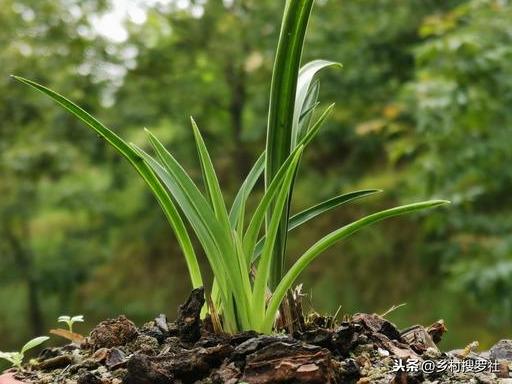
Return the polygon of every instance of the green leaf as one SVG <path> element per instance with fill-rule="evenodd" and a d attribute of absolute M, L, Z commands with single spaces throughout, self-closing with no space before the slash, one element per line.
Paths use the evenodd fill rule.
<path fill-rule="evenodd" d="M 367 226 L 387 218 L 402 215 L 408 213 L 438 206 L 450 203 L 444 200 L 432 200 L 423 202 L 405 205 L 385 210 L 372 214 L 353 222 L 334 231 L 324 237 L 318 241 L 312 246 L 296 261 L 283 278 L 274 292 L 268 306 L 263 328 L 265 332 L 270 332 L 278 309 L 287 292 L 292 286 L 296 279 L 300 274 L 316 257 L 339 241 L 362 229 Z"/>
<path fill-rule="evenodd" d="M 310 126 L 311 120 L 314 113 L 316 109 L 319 104 L 318 100 L 320 88 L 320 84 L 319 80 L 315 80 L 308 90 L 305 101 L 304 101 L 298 124 L 298 132 L 307 132 Z"/>
<path fill-rule="evenodd" d="M 255 245 L 266 215 L 283 181 L 288 170 L 292 164 L 294 157 L 302 146 L 295 149 L 290 155 L 280 169 L 266 191 L 255 210 L 249 224 L 246 232 L 243 238 L 244 253 L 247 258 L 247 265 L 249 265 L 252 253 L 253 254 Z"/>
<path fill-rule="evenodd" d="M 362 190 L 348 193 L 337 196 L 311 207 L 291 217 L 288 228 L 289 232 L 318 216 L 340 206 L 361 198 L 381 192 L 383 190 L 375 189 L 369 189 L 367 190 Z M 257 260 L 262 250 L 265 238 L 261 238 L 256 245 L 256 246 L 252 261 Z"/>
<path fill-rule="evenodd" d="M 27 351 L 36 347 L 40 345 L 50 339 L 50 338 L 46 336 L 42 336 L 33 339 L 27 342 L 23 347 L 21 351 L 21 354 L 24 355 Z"/>
<path fill-rule="evenodd" d="M 73 316 L 70 320 L 73 322 L 84 322 L 84 316 L 82 315 L 76 315 L 78 316 Z"/>
<path fill-rule="evenodd" d="M 291 147 L 293 148 L 300 139 L 305 133 L 305 131 L 300 129 L 299 121 L 301 116 L 308 108 L 306 101 L 311 84 L 318 72 L 327 67 L 335 66 L 342 67 L 340 63 L 324 60 L 314 60 L 303 66 L 300 70 L 298 78 L 293 117 L 293 129 L 291 141 Z"/>
<path fill-rule="evenodd" d="M 337 196 L 313 206 L 293 216 L 290 220 L 289 229 L 292 230 L 314 218 L 324 213 L 355 200 L 371 195 L 382 192 L 382 190 L 376 189 L 370 189 L 366 190 L 363 190 L 351 192 Z"/>
<path fill-rule="evenodd" d="M 184 187 L 177 177 L 175 168 L 180 166 L 170 165 L 171 161 L 176 162 L 176 160 L 169 154 L 171 160 L 166 158 L 165 167 L 144 151 L 134 145 L 134 149 L 160 178 L 177 202 L 182 211 L 196 233 L 211 262 L 210 263 L 215 273 L 221 275 L 221 272 L 217 268 L 225 267 L 224 262 L 220 257 L 222 252 L 214 233 L 216 226 L 211 223 L 215 221 L 214 214 L 208 203 L 200 193 L 195 186 L 191 187 L 192 181 L 190 181 L 188 186 Z M 159 152 L 165 150 L 159 141 L 148 132 L 151 141 L 161 160 L 164 155 Z M 187 179 L 183 175 L 181 179 Z M 226 288 L 225 284 L 222 288 Z"/>
<path fill-rule="evenodd" d="M 146 129 L 150 143 L 151 143 L 163 166 L 171 178 L 172 183 L 165 183 L 169 189 L 192 224 L 196 220 L 200 220 L 204 225 L 213 241 L 218 245 L 220 251 L 232 250 L 230 235 L 217 219 L 210 205 L 194 182 L 175 158 L 167 150 L 163 145 L 150 131 Z M 154 166 L 156 161 L 146 154 L 143 154 L 145 160 L 151 165 L 155 172 L 160 168 Z M 162 174 L 159 170 L 157 175 L 161 176 Z"/>
<path fill-rule="evenodd" d="M 15 352 L 0 352 L 0 359 L 4 359 L 12 363 L 13 363 L 13 354 L 17 353 Z"/>
<path fill-rule="evenodd" d="M 280 190 L 276 197 L 271 218 L 263 248 L 262 256 L 258 265 L 254 284 L 253 311 L 253 315 L 259 319 L 263 320 L 265 311 L 265 292 L 267 288 L 269 278 L 273 252 L 281 218 L 283 211 L 286 207 L 287 202 L 290 190 L 299 160 L 302 154 L 303 146 L 299 146 L 293 157 L 290 165 L 287 169 L 280 186 Z"/>
<path fill-rule="evenodd" d="M 237 223 L 243 222 L 244 207 L 249 195 L 257 181 L 264 171 L 265 163 L 265 152 L 262 153 L 253 166 L 238 192 L 233 203 L 229 216 L 232 228 L 236 227 Z M 331 113 L 335 104 L 329 105 L 315 123 L 305 136 L 301 138 L 299 145 L 307 146 L 314 138 L 325 121 Z"/>
<path fill-rule="evenodd" d="M 238 223 L 241 223 L 243 227 L 243 220 L 244 208 L 248 198 L 250 194 L 256 183 L 261 176 L 263 172 L 265 164 L 265 153 L 262 153 L 251 169 L 248 175 L 244 181 L 236 196 L 230 211 L 229 217 L 232 228 L 236 227 Z"/>
<path fill-rule="evenodd" d="M 191 118 L 192 127 L 193 127 L 194 136 L 200 161 L 205 183 L 211 200 L 212 202 L 215 214 L 219 221 L 226 226 L 229 226 L 229 222 L 228 215 L 217 176 L 214 169 L 212 161 L 197 125 L 193 118 Z"/>
<path fill-rule="evenodd" d="M 122 155 L 127 159 L 142 177 L 155 196 L 163 210 L 174 232 L 184 254 L 192 283 L 195 289 L 203 285 L 201 274 L 194 250 L 185 226 L 173 202 L 157 178 L 151 170 L 140 158 L 131 146 L 87 112 L 63 96 L 33 81 L 17 76 L 12 76 L 17 80 L 32 87 L 48 96 L 83 122 L 109 143 Z"/>
<path fill-rule="evenodd" d="M 23 361 L 23 356 L 18 352 L 7 352 L 9 353 L 4 352 L 0 352 L 0 359 L 3 359 L 7 361 L 13 365 L 13 366 L 20 367 Z"/>
<path fill-rule="evenodd" d="M 204 248 L 215 276 L 219 281 L 219 286 L 224 298 L 224 305 L 233 296 L 236 306 L 241 309 L 234 314 L 239 316 L 238 320 L 243 323 L 242 329 L 247 329 L 250 319 L 249 311 L 250 293 L 242 287 L 249 285 L 248 269 L 242 271 L 237 255 L 236 246 L 233 242 L 229 222 L 223 223 L 218 221 L 212 208 L 190 177 L 174 157 L 170 154 L 156 137 L 147 130 L 149 140 L 158 156 L 161 164 L 139 148 L 138 152 L 157 174 L 170 191 L 195 231 Z"/>
<path fill-rule="evenodd" d="M 148 154 L 134 145 L 134 149 L 154 171 L 172 194 L 197 236 L 204 250 L 214 275 L 218 284 L 219 290 L 223 298 L 223 304 L 229 303 L 231 300 L 230 288 L 228 282 L 228 267 L 223 256 L 225 253 L 221 251 L 220 247 L 207 223 L 197 210 L 193 203 L 192 203 L 174 174 L 170 172 L 161 164 Z M 231 320 L 235 315 L 229 313 L 229 307 L 225 305 L 226 315 L 226 329 L 236 329 L 236 325 Z M 209 205 L 203 197 L 203 207 L 209 208 Z M 210 216 L 214 216 L 213 212 L 211 212 Z"/>
<path fill-rule="evenodd" d="M 265 184 L 267 189 L 285 161 L 291 152 L 293 120 L 298 75 L 302 53 L 304 38 L 314 0 L 287 0 L 282 21 L 280 35 L 273 69 L 268 118 L 266 149 Z M 276 256 L 273 260 L 271 286 L 275 287 L 282 274 L 283 262 L 286 243 L 286 237 L 288 218 L 288 208 L 282 216 L 276 247 Z"/>

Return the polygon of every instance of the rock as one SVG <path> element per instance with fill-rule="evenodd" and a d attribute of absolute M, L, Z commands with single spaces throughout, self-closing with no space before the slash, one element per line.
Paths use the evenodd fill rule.
<path fill-rule="evenodd" d="M 284 342 L 276 342 L 270 344 L 247 357 L 247 361 L 243 373 L 242 382 L 246 382 L 250 384 L 279 383 L 312 383 L 324 384 L 336 382 L 336 377 L 334 365 L 331 359 L 331 354 L 327 349 L 296 342 L 292 344 Z"/>
<path fill-rule="evenodd" d="M 394 324 L 393 324 L 380 316 L 376 314 L 370 314 L 358 313 L 353 316 L 352 321 L 358 323 L 362 325 L 366 328 L 375 333 L 379 333 L 385 336 L 391 340 L 395 340 L 402 341 L 400 333 Z"/>
<path fill-rule="evenodd" d="M 434 343 L 437 344 L 441 341 L 442 337 L 448 330 L 443 319 L 440 319 L 428 327 L 426 329 L 428 333 L 431 337 Z"/>
<path fill-rule="evenodd" d="M 124 384 L 170 384 L 175 382 L 173 377 L 168 375 L 167 373 L 161 370 L 159 366 L 151 362 L 147 356 L 137 354 L 130 358 L 127 365 L 127 373 L 123 381 Z"/>
<path fill-rule="evenodd" d="M 218 345 L 214 347 L 206 348 L 196 348 L 189 350 L 182 350 L 178 355 L 161 355 L 150 358 L 152 362 L 159 363 L 159 365 L 168 375 L 173 377 L 177 380 L 181 380 L 186 383 L 192 383 L 209 375 L 211 371 L 220 367 L 224 360 L 231 355 L 233 351 L 233 347 L 228 344 L 226 345 Z"/>
<path fill-rule="evenodd" d="M 96 363 L 101 363 L 105 361 L 109 352 L 109 349 L 107 348 L 101 348 L 94 352 L 94 353 L 91 357 L 93 361 L 98 362 Z"/>
<path fill-rule="evenodd" d="M 278 342 L 285 342 L 292 343 L 297 342 L 289 336 L 281 335 L 279 336 L 264 336 L 254 337 L 247 340 L 236 347 L 232 356 L 231 356 L 234 361 L 244 360 L 246 356 L 247 356 L 271 344 Z"/>
<path fill-rule="evenodd" d="M 124 352 L 117 348 L 112 348 L 107 354 L 105 361 L 105 365 L 111 370 L 114 370 L 121 367 L 124 367 L 127 360 L 126 356 L 125 356 Z"/>
<path fill-rule="evenodd" d="M 102 380 L 92 373 L 90 372 L 85 372 L 79 376 L 78 381 L 77 379 L 77 384 L 102 384 Z"/>
<path fill-rule="evenodd" d="M 233 362 L 227 364 L 225 363 L 215 372 L 211 376 L 211 378 L 214 383 L 231 384 L 236 384 L 240 383 L 241 372 L 236 366 Z"/>
<path fill-rule="evenodd" d="M 422 354 L 429 349 L 438 350 L 438 349 L 429 332 L 423 327 L 418 325 L 411 327 L 406 330 L 401 332 L 401 335 L 404 341 L 411 346 L 412 349 L 417 353 Z"/>
<path fill-rule="evenodd" d="M 343 322 L 335 331 L 332 341 L 334 345 L 338 351 L 342 356 L 347 356 L 353 348 L 359 341 L 359 337 L 363 330 L 363 327 L 359 324 L 355 324 L 351 322 Z"/>
<path fill-rule="evenodd" d="M 138 331 L 134 323 L 129 320 L 124 316 L 119 316 L 117 319 L 109 320 L 102 322 L 91 331 L 90 336 L 90 342 L 95 349 L 102 348 L 111 348 L 125 345 L 134 339 L 137 335 Z"/>
<path fill-rule="evenodd" d="M 164 314 L 161 314 L 155 318 L 154 322 L 157 327 L 164 333 L 167 334 L 170 332 L 169 329 L 168 325 L 167 318 Z"/>
<path fill-rule="evenodd" d="M 178 316 L 176 321 L 176 325 L 178 329 L 178 334 L 181 339 L 186 342 L 196 342 L 201 337 L 201 328 L 200 330 L 201 323 L 200 316 L 201 310 L 205 302 L 204 293 L 204 288 L 198 288 L 193 290 L 187 301 L 179 307 Z"/>
<path fill-rule="evenodd" d="M 490 348 L 489 353 L 491 360 L 512 360 L 512 340 L 507 339 L 503 339 Z"/>
<path fill-rule="evenodd" d="M 306 343 L 328 348 L 332 345 L 333 339 L 334 331 L 330 329 L 320 328 L 315 328 L 317 329 L 309 330 L 304 332 L 298 331 L 293 335 Z"/>
<path fill-rule="evenodd" d="M 159 347 L 159 343 L 157 339 L 148 335 L 143 334 L 136 337 L 136 339 L 129 343 L 128 347 L 130 351 L 143 353 L 147 355 L 156 355 L 158 351 Z"/>

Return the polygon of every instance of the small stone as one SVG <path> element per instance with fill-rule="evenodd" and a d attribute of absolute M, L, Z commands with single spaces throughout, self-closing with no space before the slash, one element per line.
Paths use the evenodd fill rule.
<path fill-rule="evenodd" d="M 490 356 L 491 360 L 512 360 L 512 340 L 507 339 L 503 339 L 490 348 Z"/>
<path fill-rule="evenodd" d="M 134 352 L 139 352 L 143 353 L 147 355 L 155 355 L 159 348 L 159 343 L 157 339 L 153 337 L 146 335 L 139 335 L 134 341 L 129 344 L 129 348 Z"/>
<path fill-rule="evenodd" d="M 117 348 L 112 348 L 107 355 L 106 359 L 105 364 L 109 369 L 114 370 L 122 366 L 126 363 L 127 359 L 125 355 L 121 350 Z"/>
<path fill-rule="evenodd" d="M 140 328 L 140 332 L 141 334 L 153 337 L 158 340 L 159 343 L 162 343 L 169 334 L 164 332 L 156 325 L 154 321 L 145 324 Z"/>
<path fill-rule="evenodd" d="M 138 335 L 138 331 L 134 323 L 129 320 L 124 316 L 121 316 L 116 319 L 102 322 L 90 332 L 90 336 L 91 344 L 96 348 L 110 348 L 122 346 L 133 340 Z"/>
<path fill-rule="evenodd" d="M 374 314 L 357 313 L 353 316 L 352 320 L 353 322 L 361 324 L 366 328 L 372 331 L 372 332 L 379 333 L 386 336 L 391 340 L 396 340 L 401 341 L 402 339 L 400 333 L 395 325 L 378 315 Z"/>
<path fill-rule="evenodd" d="M 163 332 L 167 334 L 169 333 L 169 329 L 167 321 L 167 317 L 163 314 L 160 314 L 159 316 L 155 318 L 155 325 Z"/>
<path fill-rule="evenodd" d="M 160 370 L 158 366 L 152 363 L 147 356 L 141 355 L 135 355 L 128 361 L 127 372 L 124 381 L 125 384 L 170 384 L 175 382 L 173 378 Z"/>
<path fill-rule="evenodd" d="M 428 333 L 431 337 L 434 343 L 436 344 L 440 343 L 442 337 L 448 330 L 443 319 L 440 319 L 428 327 L 426 329 Z"/>
<path fill-rule="evenodd" d="M 92 360 L 99 363 L 104 362 L 107 357 L 109 350 L 108 348 L 99 348 L 92 356 Z"/>
<path fill-rule="evenodd" d="M 78 380 L 77 381 L 78 384 L 102 384 L 102 380 L 93 374 L 93 373 L 88 372 L 79 376 Z"/>
<path fill-rule="evenodd" d="M 499 378 L 508 378 L 510 377 L 510 373 L 508 365 L 506 361 L 501 361 L 499 364 L 499 371 L 497 374 Z"/>
<path fill-rule="evenodd" d="M 426 359 L 437 359 L 441 357 L 442 356 L 442 352 L 437 348 L 430 347 L 423 353 L 423 357 Z"/>

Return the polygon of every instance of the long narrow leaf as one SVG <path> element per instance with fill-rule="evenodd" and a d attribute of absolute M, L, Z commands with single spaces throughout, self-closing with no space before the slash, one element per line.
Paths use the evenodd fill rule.
<path fill-rule="evenodd" d="M 302 150 L 302 145 L 293 151 L 282 166 L 263 196 L 255 210 L 243 239 L 244 253 L 247 259 L 247 265 L 249 265 L 257 240 L 259 234 L 267 213 L 284 179 L 285 175 L 292 164 L 293 160 L 299 149 Z"/>
<path fill-rule="evenodd" d="M 214 215 L 209 206 L 204 198 L 196 196 L 191 198 L 191 190 L 195 188 L 188 185 L 184 187 L 183 180 L 176 176 L 176 172 L 175 168 L 180 165 L 173 165 L 166 168 L 152 157 L 138 147 L 133 146 L 135 150 L 154 171 L 166 186 L 178 203 L 185 216 L 194 230 L 204 250 L 216 280 L 222 298 L 226 330 L 233 331 L 239 329 L 235 320 L 236 316 L 232 298 L 235 288 L 239 286 L 236 282 L 235 274 L 230 261 L 225 258 L 230 252 L 223 247 L 224 244 L 218 243 L 221 236 L 217 237 L 214 234 L 215 230 L 212 231 L 212 225 L 211 221 Z M 193 203 L 194 198 L 199 200 L 205 210 L 210 209 L 210 212 L 199 212 L 197 209 L 197 202 Z M 155 147 L 161 150 L 158 146 L 158 139 L 153 138 Z M 186 178 L 183 174 L 181 178 Z"/>
<path fill-rule="evenodd" d="M 198 153 L 205 181 L 208 191 L 216 216 L 222 224 L 227 226 L 229 222 L 228 215 L 220 187 L 219 182 L 214 169 L 212 161 L 198 127 L 193 118 L 191 118 L 191 121 Z"/>
<path fill-rule="evenodd" d="M 363 190 L 351 192 L 337 196 L 313 206 L 293 216 L 290 220 L 289 228 L 292 230 L 314 218 L 324 213 L 355 200 L 378 193 L 382 192 L 382 190 L 376 189 L 370 189 L 366 190 Z"/>
<path fill-rule="evenodd" d="M 265 153 L 262 153 L 251 169 L 248 175 L 244 181 L 236 196 L 230 211 L 229 217 L 232 228 L 235 228 L 238 222 L 242 221 L 243 226 L 243 217 L 242 212 L 245 205 L 250 194 L 256 183 L 261 176 L 264 170 L 265 162 Z"/>
<path fill-rule="evenodd" d="M 295 104 L 293 118 L 293 125 L 292 140 L 291 144 L 293 148 L 303 135 L 305 132 L 299 130 L 299 121 L 300 117 L 304 111 L 305 102 L 313 80 L 319 71 L 325 68 L 333 66 L 343 67 L 340 63 L 324 60 L 314 60 L 304 65 L 300 70 L 298 78 L 296 95 L 295 98 Z"/>
<path fill-rule="evenodd" d="M 268 229 L 266 240 L 264 244 L 262 256 L 258 266 L 254 284 L 253 305 L 254 315 L 259 319 L 263 320 L 265 309 L 265 291 L 267 289 L 275 241 L 278 231 L 283 210 L 285 209 L 289 192 L 303 148 L 301 145 L 296 152 L 285 174 L 275 201 L 274 209 Z"/>
<path fill-rule="evenodd" d="M 355 200 L 381 192 L 379 189 L 369 189 L 367 190 L 363 190 L 351 192 L 337 196 L 313 206 L 291 217 L 288 228 L 289 232 L 320 215 Z M 253 262 L 257 260 L 262 251 L 265 238 L 261 238 L 256 245 L 255 252 L 253 256 Z"/>
<path fill-rule="evenodd" d="M 253 166 L 238 192 L 233 203 L 229 216 L 230 222 L 233 229 L 240 220 L 243 215 L 243 208 L 245 205 L 249 195 L 257 181 L 263 173 L 265 165 L 265 152 L 262 153 Z M 334 108 L 334 103 L 329 105 L 304 137 L 299 141 L 299 145 L 303 145 L 306 147 L 314 138 L 319 131 L 319 130 Z"/>
<path fill-rule="evenodd" d="M 244 323 L 244 329 L 249 325 L 249 311 L 250 293 L 243 289 L 244 279 L 248 279 L 248 271 L 240 269 L 235 245 L 233 243 L 230 226 L 227 220 L 227 212 L 226 214 L 226 223 L 219 222 L 213 210 L 198 188 L 187 173 L 174 157 L 169 153 L 158 139 L 147 130 L 151 143 L 163 165 L 172 177 L 178 188 L 185 196 L 186 200 L 180 201 L 180 206 L 190 203 L 190 205 L 197 215 L 197 218 L 188 219 L 193 226 L 195 220 L 199 219 L 204 223 L 204 227 L 220 252 L 219 256 L 224 262 L 225 270 L 231 283 L 229 290 L 236 300 L 236 305 L 242 309 L 236 312 L 242 316 L 239 320 Z"/>
<path fill-rule="evenodd" d="M 207 256 L 211 262 L 213 271 L 217 275 L 221 276 L 225 275 L 219 268 L 226 268 L 224 260 L 220 258 L 222 252 L 211 230 L 207 227 L 208 223 L 197 210 L 183 187 L 177 180 L 174 174 L 170 172 L 161 164 L 155 159 L 137 146 L 133 145 L 134 150 L 148 165 L 162 181 L 177 202 L 183 213 L 190 223 L 203 247 Z M 227 284 L 223 284 L 224 289 Z"/>
<path fill-rule="evenodd" d="M 320 80 L 314 80 L 316 81 L 312 84 L 307 92 L 306 98 L 303 104 L 298 123 L 298 132 L 307 132 L 309 128 L 311 121 L 313 115 L 318 105 L 320 104 L 318 100 L 320 88 Z"/>
<path fill-rule="evenodd" d="M 163 210 L 174 232 L 184 254 L 192 283 L 195 288 L 199 287 L 203 285 L 202 278 L 196 256 L 185 226 L 173 202 L 157 178 L 151 170 L 140 158 L 130 146 L 126 142 L 83 109 L 68 99 L 44 86 L 30 80 L 17 76 L 12 77 L 25 84 L 30 86 L 49 97 L 83 122 L 109 143 L 123 156 L 127 159 L 142 177 L 153 193 Z"/>
<path fill-rule="evenodd" d="M 265 184 L 267 189 L 281 167 L 285 162 L 292 149 L 291 145 L 292 141 L 293 119 L 297 82 L 305 34 L 314 0 L 287 0 L 284 13 L 272 76 L 267 132 L 265 178 Z M 286 237 L 289 209 L 286 209 L 282 217 L 278 236 L 276 240 L 275 255 L 272 266 L 272 273 L 271 286 L 275 287 L 282 274 L 283 263 L 286 244 Z M 292 190 L 290 188 L 290 199 Z"/>
<path fill-rule="evenodd" d="M 194 182 L 191 178 L 179 163 L 167 150 L 163 145 L 150 131 L 146 130 L 149 140 L 152 145 L 162 164 L 172 177 L 178 187 L 185 197 L 186 200 L 180 201 L 180 205 L 190 203 L 197 215 L 204 223 L 211 236 L 217 243 L 222 251 L 226 251 L 231 248 L 230 234 L 222 226 L 217 219 L 213 210 L 210 205 Z"/>
<path fill-rule="evenodd" d="M 266 331 L 270 331 L 280 304 L 298 276 L 311 262 L 323 252 L 341 240 L 371 224 L 375 223 L 384 219 L 450 203 L 444 200 L 432 200 L 423 202 L 410 204 L 381 211 L 367 216 L 330 233 L 318 241 L 312 246 L 296 261 L 283 278 L 274 292 L 268 306 L 263 329 Z"/>

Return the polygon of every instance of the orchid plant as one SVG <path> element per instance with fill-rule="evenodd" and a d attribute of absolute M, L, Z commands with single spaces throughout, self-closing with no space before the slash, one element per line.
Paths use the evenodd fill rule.
<path fill-rule="evenodd" d="M 203 177 L 204 193 L 167 148 L 151 132 L 146 131 L 152 154 L 148 150 L 127 142 L 72 101 L 42 85 L 18 76 L 13 77 L 45 94 L 69 111 L 110 144 L 130 162 L 154 194 L 170 224 L 186 260 L 191 282 L 194 287 L 203 286 L 203 279 L 186 221 L 199 241 L 214 276 L 213 284 L 208 291 L 212 298 L 212 310 L 221 315 L 223 329 L 227 332 L 253 330 L 271 334 L 283 300 L 301 273 L 326 250 L 352 234 L 380 220 L 445 204 L 445 200 L 432 200 L 400 206 L 374 213 L 345 225 L 321 238 L 308 249 L 286 270 L 286 242 L 290 232 L 321 214 L 358 199 L 378 193 L 379 189 L 368 189 L 345 193 L 315 205 L 294 215 L 290 215 L 290 203 L 299 165 L 304 151 L 308 148 L 333 109 L 333 104 L 319 112 L 317 72 L 329 67 L 342 67 L 339 63 L 323 60 L 315 60 L 301 66 L 303 43 L 314 0 L 287 0 L 284 13 L 272 76 L 266 142 L 266 147 L 248 174 L 231 205 L 225 200 L 206 144 L 196 123 L 192 119 L 191 124 Z M 265 191 L 252 213 L 245 208 L 255 184 L 264 177 Z"/>

